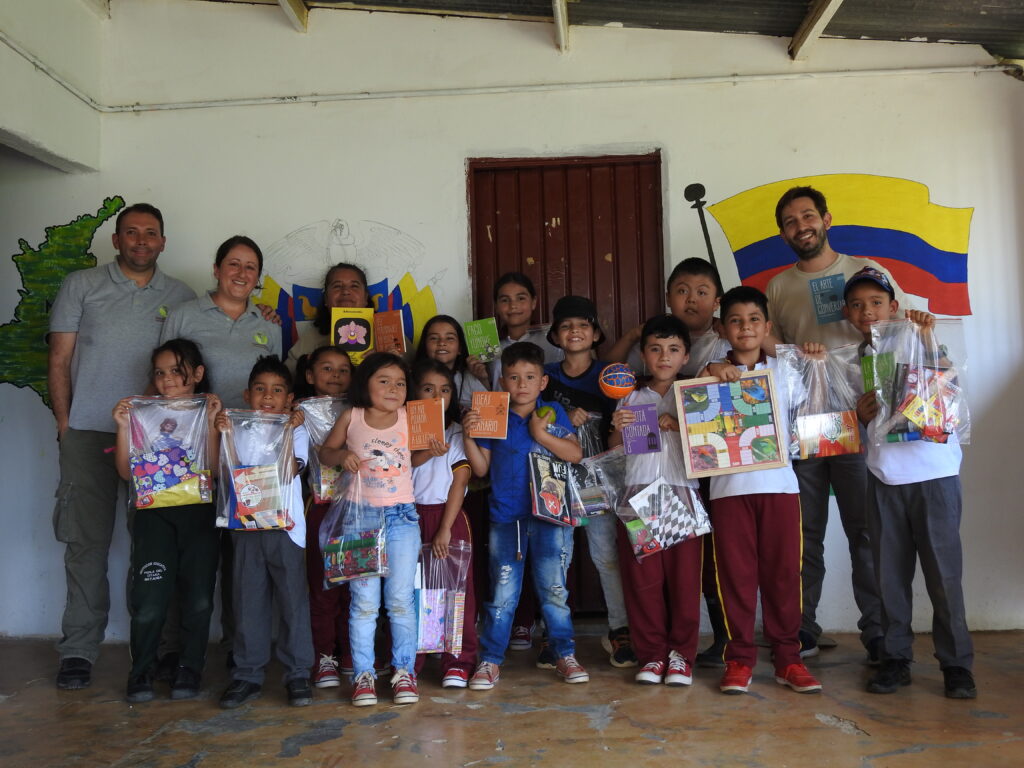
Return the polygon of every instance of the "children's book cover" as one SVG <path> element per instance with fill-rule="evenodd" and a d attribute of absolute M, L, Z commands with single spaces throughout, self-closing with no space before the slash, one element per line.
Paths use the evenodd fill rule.
<path fill-rule="evenodd" d="M 373 326 L 374 348 L 376 352 L 387 352 L 399 355 L 403 355 L 406 351 L 406 339 L 404 331 L 404 323 L 402 310 L 389 310 L 382 312 L 378 312 L 373 315 Z"/>
<path fill-rule="evenodd" d="M 500 354 L 501 350 L 497 326 L 495 318 L 490 317 L 464 323 L 463 328 L 466 338 L 468 356 L 477 356 L 482 362 L 489 362 L 495 360 Z"/>
<path fill-rule="evenodd" d="M 533 516 L 544 521 L 564 526 L 573 526 L 577 523 L 572 513 L 571 502 L 569 495 L 569 463 L 532 451 L 529 455 L 531 487 L 533 497 L 532 512 Z"/>
<path fill-rule="evenodd" d="M 232 468 L 232 487 L 234 503 L 234 513 L 229 519 L 229 528 L 241 528 L 253 530 L 278 529 L 290 527 L 290 521 L 284 503 L 277 465 L 258 465 L 254 466 Z"/>
<path fill-rule="evenodd" d="M 680 431 L 687 477 L 694 478 L 762 469 L 780 468 L 787 465 L 788 447 L 785 436 L 779 435 L 773 376 L 770 370 L 745 371 L 737 382 L 723 382 L 716 378 L 707 378 L 679 381 L 674 384 L 678 413 L 684 416 Z"/>
<path fill-rule="evenodd" d="M 795 430 L 799 445 L 799 459 L 818 458 L 860 453 L 862 449 L 857 419 L 855 411 L 843 411 L 797 416 L 795 423 Z"/>
<path fill-rule="evenodd" d="M 479 412 L 480 419 L 476 427 L 468 433 L 470 437 L 477 438 L 507 439 L 510 394 L 506 392 L 473 392 L 471 408 Z"/>
<path fill-rule="evenodd" d="M 364 356 L 374 349 L 373 328 L 374 311 L 370 308 L 332 308 L 331 313 L 332 343 L 342 347 L 348 354 L 354 367 L 360 364 Z"/>
<path fill-rule="evenodd" d="M 625 454 L 632 455 L 655 453 L 662 451 L 660 429 L 658 421 L 657 404 L 653 403 L 633 405 L 622 405 L 623 409 L 629 410 L 635 413 L 636 419 L 633 423 L 626 425 L 622 430 L 623 443 Z"/>
<path fill-rule="evenodd" d="M 444 417 L 444 402 L 442 398 L 407 401 L 406 406 L 410 450 L 416 451 L 430 448 L 432 439 L 443 444 L 445 440 Z"/>

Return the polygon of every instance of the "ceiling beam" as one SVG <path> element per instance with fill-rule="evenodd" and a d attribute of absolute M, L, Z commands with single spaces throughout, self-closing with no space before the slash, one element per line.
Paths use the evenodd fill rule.
<path fill-rule="evenodd" d="M 308 15 L 309 11 L 304 0 L 278 0 L 279 5 L 296 31 L 303 33 L 307 32 L 308 26 Z"/>
<path fill-rule="evenodd" d="M 806 60 L 809 50 L 821 35 L 842 4 L 843 0 L 814 0 L 811 5 L 806 16 L 793 37 L 789 49 L 790 58 L 794 60 Z"/>
<path fill-rule="evenodd" d="M 566 53 L 569 49 L 569 31 L 570 27 L 568 19 L 567 0 L 552 0 L 552 4 L 555 29 L 555 39 L 556 45 L 561 53 Z"/>

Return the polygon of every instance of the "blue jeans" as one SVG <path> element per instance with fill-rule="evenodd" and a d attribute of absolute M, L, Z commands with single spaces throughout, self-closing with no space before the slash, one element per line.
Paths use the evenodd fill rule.
<path fill-rule="evenodd" d="M 385 543 L 389 574 L 382 578 L 367 578 L 352 580 L 349 585 L 351 599 L 349 624 L 351 649 L 355 676 L 367 672 L 374 674 L 374 639 L 382 592 L 389 619 L 392 639 L 392 665 L 396 670 L 404 669 L 413 674 L 415 661 L 417 640 L 417 620 L 414 596 L 415 573 L 421 546 L 419 517 L 414 503 L 404 503 L 378 509 L 385 529 Z"/>
<path fill-rule="evenodd" d="M 514 615 L 520 596 L 528 551 L 532 576 L 552 649 L 559 658 L 575 653 L 574 632 L 567 597 L 566 576 L 573 552 L 573 528 L 550 524 L 531 517 L 508 523 L 491 522 L 489 540 L 492 599 L 483 606 L 483 629 L 480 635 L 481 660 L 501 665 L 509 642 Z M 517 560 L 517 552 L 521 552 L 522 558 Z"/>

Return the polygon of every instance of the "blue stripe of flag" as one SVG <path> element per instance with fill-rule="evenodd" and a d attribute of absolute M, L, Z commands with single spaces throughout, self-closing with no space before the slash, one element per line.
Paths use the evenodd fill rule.
<path fill-rule="evenodd" d="M 946 283 L 967 283 L 967 254 L 940 250 L 913 234 L 903 231 L 855 225 L 839 225 L 829 229 L 829 239 L 832 246 L 838 252 L 873 258 L 888 258 L 908 263 L 934 275 L 940 281 Z M 741 281 L 763 271 L 795 263 L 795 253 L 780 237 L 773 236 L 744 247 L 734 254 Z"/>

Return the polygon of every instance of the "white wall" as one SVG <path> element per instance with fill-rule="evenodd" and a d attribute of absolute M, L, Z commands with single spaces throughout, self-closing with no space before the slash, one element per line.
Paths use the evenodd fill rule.
<path fill-rule="evenodd" d="M 1024 275 L 1020 260 L 1023 162 L 1016 137 L 1024 117 L 1024 84 L 1000 74 L 863 77 L 707 85 L 677 84 L 603 88 L 569 87 L 548 92 L 439 96 L 104 115 L 102 122 L 102 166 L 98 173 L 65 175 L 10 153 L 0 153 L 0 253 L 15 254 L 19 236 L 37 244 L 45 226 L 70 220 L 112 194 L 159 204 L 166 216 L 168 244 L 161 266 L 200 289 L 209 284 L 213 250 L 225 237 L 241 230 L 265 245 L 310 222 L 338 219 L 382 221 L 417 238 L 426 248 L 423 278 L 447 267 L 447 279 L 434 287 L 439 309 L 470 318 L 465 162 L 467 157 L 587 154 L 662 149 L 666 260 L 704 254 L 703 237 L 681 190 L 694 180 L 706 185 L 710 203 L 770 181 L 818 173 L 855 172 L 904 177 L 928 184 L 934 202 L 975 209 L 970 247 L 970 293 L 975 315 L 965 321 L 972 356 L 971 403 L 975 428 L 964 462 L 966 587 L 969 623 L 977 629 L 1024 628 L 1021 560 L 1016 551 L 1024 529 L 1013 481 L 1016 414 L 1009 400 L 1014 374 L 1024 373 L 1021 333 Z M 293 32 L 277 8 L 158 0 L 120 1 L 103 24 L 103 94 L 107 104 L 162 102 L 610 80 L 643 80 L 702 75 L 933 66 L 990 63 L 980 48 L 822 40 L 807 64 L 790 64 L 781 39 L 620 29 L 573 28 L 573 53 L 562 57 L 554 50 L 551 25 L 314 10 L 307 36 Z M 1 509 L 0 582 L 19 586 L 0 595 L 0 633 L 52 634 L 58 630 L 64 589 L 61 553 L 48 526 L 57 469 L 51 416 L 33 393 L 0 385 L 0 485 L 11 500 Z M 826 628 L 851 630 L 856 623 L 843 536 L 836 519 L 828 539 L 829 572 L 819 617 Z M 14 264 L 0 258 L 0 321 L 9 317 L 17 300 Z M 726 286 L 738 282 L 723 234 L 708 218 Z M 120 531 L 112 568 L 115 593 L 121 592 L 126 543 Z M 109 637 L 126 636 L 123 598 L 116 596 Z M 105 262 L 111 255 L 108 224 L 97 234 L 93 251 Z M 918 588 L 916 619 L 922 631 L 930 626 L 927 598 Z"/>

